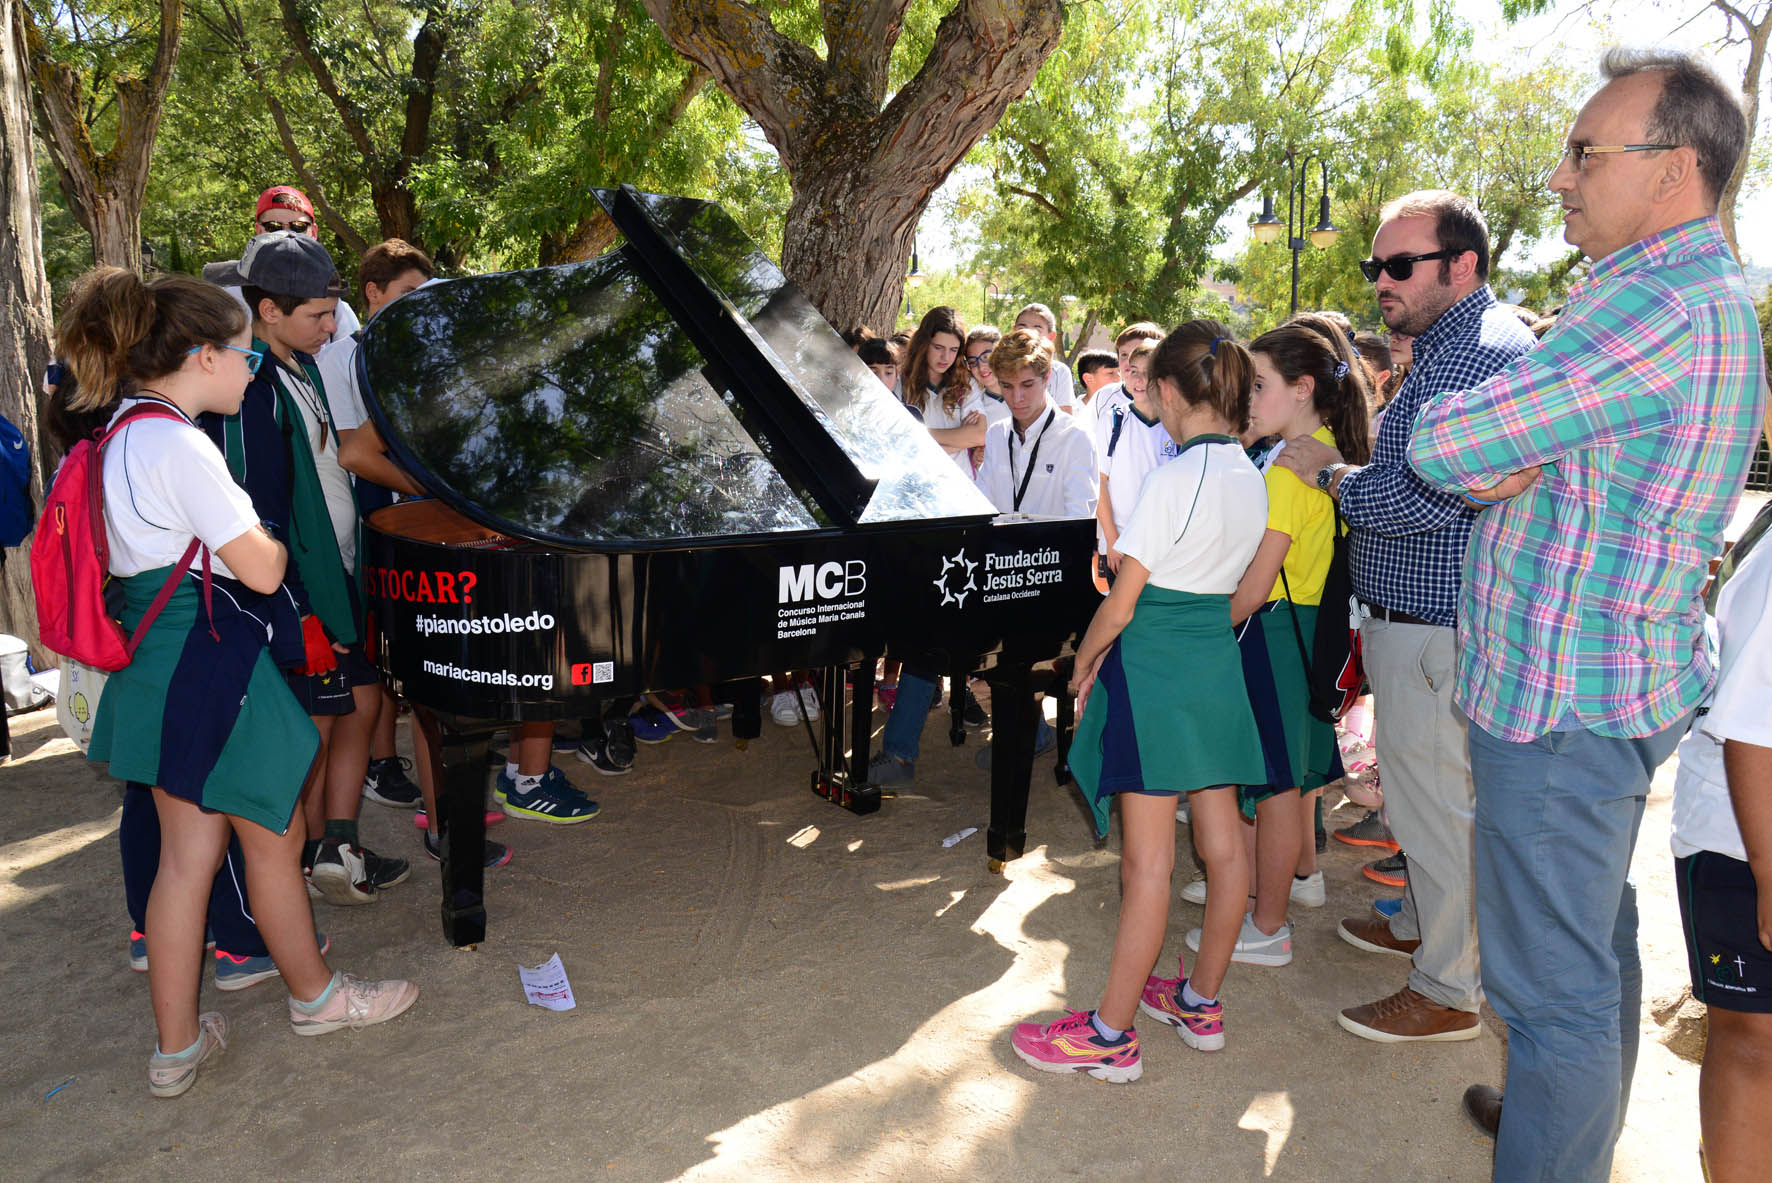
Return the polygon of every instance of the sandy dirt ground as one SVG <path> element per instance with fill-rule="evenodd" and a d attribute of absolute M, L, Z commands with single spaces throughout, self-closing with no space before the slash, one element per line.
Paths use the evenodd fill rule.
<path fill-rule="evenodd" d="M 975 1180 L 1184 1177 L 1208 1180 L 1488 1180 L 1491 1146 L 1460 1113 L 1466 1083 L 1501 1080 L 1505 1038 L 1491 1014 L 1478 1041 L 1406 1048 L 1365 1043 L 1335 1026 L 1335 1010 L 1389 993 L 1404 982 L 1403 962 L 1354 950 L 1334 934 L 1339 917 L 1362 915 L 1384 891 L 1357 874 L 1370 852 L 1330 842 L 1328 907 L 1295 912 L 1297 958 L 1285 969 L 1234 966 L 1226 988 L 1228 1049 L 1204 1056 L 1148 1023 L 1142 1081 L 1123 1087 L 1029 1071 L 1007 1046 L 1013 1022 L 1095 1002 L 1107 967 L 1117 904 L 1118 828 L 1098 850 L 1074 789 L 1055 787 L 1050 755 L 1036 763 L 1028 853 L 1000 876 L 988 873 L 982 832 L 945 849 L 941 838 L 987 820 L 987 777 L 972 765 L 980 739 L 952 749 L 936 721 L 926 729 L 919 785 L 862 819 L 809 793 L 807 736 L 772 724 L 742 753 L 729 740 L 643 747 L 633 775 L 607 779 L 565 755 L 568 775 L 603 803 L 602 817 L 576 828 L 510 821 L 493 830 L 517 855 L 488 878 L 489 939 L 469 952 L 441 940 L 436 866 L 423 858 L 409 813 L 364 804 L 365 842 L 417 861 L 413 877 L 365 908 L 316 907 L 336 967 L 364 976 L 410 976 L 425 992 L 410 1015 L 386 1026 L 309 1041 L 292 1034 L 277 981 L 225 996 L 206 981 L 202 1006 L 227 1014 L 230 1047 L 180 1100 L 151 1099 L 143 1075 L 153 1039 L 145 976 L 130 972 L 116 838 L 120 789 L 85 762 L 44 711 L 14 718 L 15 760 L 0 770 L 0 973 L 8 1003 L 0 1031 L 0 1176 L 16 1179 L 234 1179 L 356 1174 L 422 1179 Z M 1613 1178 L 1636 1183 L 1697 1178 L 1697 1068 L 1669 1052 L 1646 1004 L 1635 1095 Z M 1667 842 L 1671 764 L 1656 782 L 1637 857 L 1649 1002 L 1678 996 L 1685 976 Z M 524 1003 L 516 968 L 561 954 L 579 1006 L 557 1014 Z M 1162 965 L 1168 973 L 1201 909 L 1177 900 Z M 1330 827 L 1360 815 L 1340 803 Z"/>

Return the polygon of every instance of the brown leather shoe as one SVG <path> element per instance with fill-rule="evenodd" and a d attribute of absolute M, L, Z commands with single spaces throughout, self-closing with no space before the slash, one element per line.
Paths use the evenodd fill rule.
<path fill-rule="evenodd" d="M 1389 921 L 1369 916 L 1360 918 L 1345 918 L 1339 924 L 1339 935 L 1351 945 L 1366 951 L 1391 955 L 1412 960 L 1414 953 L 1420 944 L 1419 940 L 1404 940 L 1396 937 L 1390 932 Z"/>
<path fill-rule="evenodd" d="M 1475 1039 L 1481 1033 L 1478 1014 L 1448 1008 L 1405 986 L 1395 994 L 1372 1003 L 1343 1010 L 1337 1018 L 1341 1027 L 1358 1036 L 1380 1043 L 1458 1041 Z"/>
<path fill-rule="evenodd" d="M 1468 1087 L 1463 1096 L 1463 1107 L 1466 1113 L 1480 1130 L 1492 1138 L 1497 1137 L 1503 1101 L 1503 1092 L 1491 1085 L 1475 1084 Z"/>

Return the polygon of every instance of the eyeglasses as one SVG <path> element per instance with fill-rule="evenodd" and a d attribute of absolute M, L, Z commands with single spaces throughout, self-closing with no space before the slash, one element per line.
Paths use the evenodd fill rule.
<path fill-rule="evenodd" d="M 964 360 L 968 369 L 976 369 L 986 364 L 990 354 L 986 352 L 975 355 L 967 355 Z"/>
<path fill-rule="evenodd" d="M 212 347 L 229 350 L 247 355 L 245 364 L 249 375 L 257 373 L 263 361 L 263 355 L 256 351 L 225 344 L 219 344 Z M 206 346 L 200 345 L 187 350 L 187 356 L 198 353 Z"/>
<path fill-rule="evenodd" d="M 1640 144 L 1598 145 L 1570 144 L 1545 173 L 1546 182 L 1567 161 L 1576 173 L 1583 173 L 1587 165 L 1593 156 L 1653 151 L 1672 150 L 1680 145 L 1662 144 Z"/>
<path fill-rule="evenodd" d="M 262 220 L 258 223 L 262 231 L 268 233 L 283 230 L 289 230 L 303 235 L 315 224 L 309 219 L 294 219 L 286 222 L 281 222 Z"/>
<path fill-rule="evenodd" d="M 1411 277 L 1416 263 L 1424 261 L 1449 259 L 1466 252 L 1453 249 L 1444 249 L 1434 252 L 1411 255 L 1398 255 L 1383 259 L 1371 258 L 1360 261 L 1358 265 L 1362 274 L 1368 282 L 1376 282 L 1381 273 L 1388 273 L 1395 281 L 1406 281 Z"/>

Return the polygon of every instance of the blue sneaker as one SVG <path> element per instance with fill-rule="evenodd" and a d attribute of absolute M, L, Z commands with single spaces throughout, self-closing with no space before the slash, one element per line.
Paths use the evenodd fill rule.
<path fill-rule="evenodd" d="M 505 812 L 513 817 L 559 824 L 574 824 L 591 820 L 600 812 L 600 806 L 570 784 L 558 768 L 550 767 L 535 788 L 527 792 L 521 792 L 513 780 L 502 794 Z"/>
<path fill-rule="evenodd" d="M 215 984 L 218 990 L 231 992 L 242 990 L 279 975 L 279 970 L 269 955 L 236 956 L 217 949 L 216 954 Z M 327 935 L 316 930 L 315 939 L 322 957 L 330 950 L 330 943 Z"/>
<path fill-rule="evenodd" d="M 1372 905 L 1373 911 L 1388 922 L 1399 913 L 1403 901 L 1401 897 L 1374 900 Z"/>
<path fill-rule="evenodd" d="M 674 736 L 679 729 L 664 712 L 651 707 L 645 707 L 628 718 L 636 741 L 651 744 L 658 744 L 666 742 Z"/>
<path fill-rule="evenodd" d="M 145 973 L 149 970 L 149 966 L 145 934 L 139 931 L 132 930 L 129 936 L 129 947 L 130 967 L 134 972 Z"/>

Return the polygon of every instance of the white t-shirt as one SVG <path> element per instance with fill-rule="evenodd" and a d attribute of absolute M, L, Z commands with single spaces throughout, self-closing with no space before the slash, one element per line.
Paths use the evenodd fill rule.
<path fill-rule="evenodd" d="M 1090 434 L 1092 443 L 1095 437 L 1097 426 L 1097 416 L 1094 402 L 1085 400 L 1078 396 L 1071 405 L 1070 409 L 1072 418 Z"/>
<path fill-rule="evenodd" d="M 927 429 L 948 429 L 960 427 L 967 416 L 973 413 L 986 413 L 985 400 L 975 384 L 960 405 L 951 413 L 947 411 L 939 394 L 931 392 L 923 412 L 923 422 Z M 974 473 L 968 448 L 944 448 L 968 480 L 973 479 Z"/>
<path fill-rule="evenodd" d="M 282 365 L 269 357 L 266 364 L 275 365 L 277 376 L 300 410 L 307 439 L 333 528 L 341 560 L 347 572 L 355 570 L 355 543 L 358 513 L 350 475 L 338 463 L 337 432 L 329 426 L 324 386 L 317 390 L 309 382 L 305 373 Z"/>
<path fill-rule="evenodd" d="M 1747 855 L 1732 806 L 1723 763 L 1723 741 L 1732 740 L 1772 749 L 1772 538 L 1760 541 L 1723 587 L 1714 624 L 1720 637 L 1719 680 L 1708 701 L 1708 713 L 1700 714 L 1678 748 L 1679 759 L 1673 799 L 1671 847 L 1676 857 L 1688 857 L 1706 849 L 1745 862 Z"/>
<path fill-rule="evenodd" d="M 257 526 L 260 520 L 246 491 L 234 482 L 221 453 L 207 435 L 190 422 L 154 419 L 131 422 L 105 446 L 102 472 L 110 573 L 123 577 L 178 563 L 194 536 L 213 553 Z M 218 556 L 210 563 L 213 573 L 234 577 Z M 118 414 L 142 399 L 124 399 Z"/>
<path fill-rule="evenodd" d="M 991 394 L 975 380 L 972 383 L 972 391 L 981 401 L 988 423 L 993 424 L 1006 421 L 1013 417 L 1006 403 L 1000 396 Z"/>
<path fill-rule="evenodd" d="M 1183 449 L 1174 461 L 1150 473 L 1129 523 L 1119 537 L 1118 550 L 1150 570 L 1150 583 L 1173 591 L 1227 595 L 1233 593 L 1259 546 L 1267 527 L 1267 496 L 1263 478 L 1237 443 L 1205 442 Z"/>
<path fill-rule="evenodd" d="M 1094 458 L 1094 446 L 1090 434 L 1048 400 L 1045 408 L 1027 430 L 1025 439 L 1017 437 L 1012 418 L 989 426 L 983 459 L 976 484 L 1000 511 L 1050 517 L 1086 518 L 1094 515 L 1098 486 Z M 1018 507 L 1014 496 L 1026 478 L 1026 489 Z M 1034 466 L 1030 475 L 1028 468 L 1030 459 Z"/>
<path fill-rule="evenodd" d="M 357 378 L 356 360 L 360 345 L 355 338 L 348 336 L 329 342 L 315 358 L 328 396 L 334 426 L 341 431 L 349 431 L 361 426 L 368 419 L 366 407 Z"/>
<path fill-rule="evenodd" d="M 1077 401 L 1074 391 L 1074 380 L 1070 369 L 1066 363 L 1055 357 L 1050 370 L 1048 384 L 1048 393 L 1053 402 L 1060 407 L 1072 407 Z"/>
<path fill-rule="evenodd" d="M 1098 391 L 1093 401 L 1097 453 L 1104 473 L 1113 421 L 1113 412 L 1116 407 L 1126 407 L 1131 405 L 1131 399 L 1121 383 L 1110 383 Z"/>
<path fill-rule="evenodd" d="M 1108 481 L 1108 495 L 1116 531 L 1124 532 L 1151 473 L 1176 458 L 1180 451 L 1160 421 L 1146 421 L 1129 401 L 1120 412 L 1121 422 L 1118 441 L 1111 441 L 1113 414 L 1102 429 L 1100 466 Z M 1112 442 L 1112 456 L 1107 454 Z"/>

